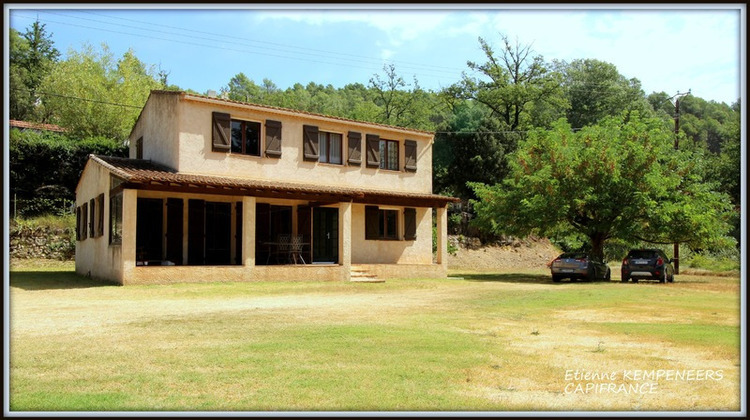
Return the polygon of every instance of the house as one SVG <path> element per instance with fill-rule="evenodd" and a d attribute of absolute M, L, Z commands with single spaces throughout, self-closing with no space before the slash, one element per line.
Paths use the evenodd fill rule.
<path fill-rule="evenodd" d="M 432 133 L 174 91 L 152 91 L 130 134 L 129 159 L 90 155 L 76 189 L 76 273 L 125 284 L 215 281 L 300 280 L 347 280 L 362 273 L 382 279 L 397 277 L 433 278 L 446 276 L 447 204 L 457 200 L 432 193 Z M 433 217 L 437 225 L 437 259 L 433 261 L 432 240 Z"/>

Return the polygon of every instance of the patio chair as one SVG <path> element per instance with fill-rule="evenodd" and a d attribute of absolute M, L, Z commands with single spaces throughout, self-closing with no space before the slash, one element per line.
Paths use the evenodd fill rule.
<path fill-rule="evenodd" d="M 291 259 L 292 259 L 296 265 L 298 263 L 298 259 L 302 261 L 302 264 L 307 264 L 302 256 L 303 240 L 303 234 L 292 235 L 290 245 L 290 251 L 289 249 Z"/>

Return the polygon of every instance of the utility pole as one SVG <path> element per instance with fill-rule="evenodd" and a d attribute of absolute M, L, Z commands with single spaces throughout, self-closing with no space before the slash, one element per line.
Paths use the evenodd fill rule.
<path fill-rule="evenodd" d="M 675 128 L 674 149 L 678 151 L 679 145 L 679 129 L 680 115 L 679 106 L 680 98 L 690 94 L 690 88 L 688 92 L 682 93 L 678 93 L 669 99 L 675 98 L 675 115 L 674 113 Z M 673 258 L 674 274 L 679 274 L 679 242 L 674 242 Z"/>

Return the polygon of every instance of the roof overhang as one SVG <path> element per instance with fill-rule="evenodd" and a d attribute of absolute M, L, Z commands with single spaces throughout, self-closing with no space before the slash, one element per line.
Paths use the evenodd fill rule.
<path fill-rule="evenodd" d="M 202 175 L 184 174 L 146 160 L 110 157 L 91 155 L 91 159 L 106 168 L 123 181 L 118 188 L 193 194 L 204 194 L 259 197 L 308 201 L 313 202 L 349 202 L 369 204 L 440 208 L 460 199 L 433 194 L 415 193 L 403 193 L 387 191 L 338 187 L 282 182 L 271 182 L 267 181 Z"/>

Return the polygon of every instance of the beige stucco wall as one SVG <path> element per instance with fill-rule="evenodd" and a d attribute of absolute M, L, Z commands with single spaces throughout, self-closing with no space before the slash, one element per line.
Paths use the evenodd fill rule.
<path fill-rule="evenodd" d="M 352 204 L 352 264 L 432 264 L 432 214 L 430 208 L 416 208 L 416 215 L 417 226 L 416 235 L 416 240 L 403 240 L 403 207 L 389 206 L 380 206 L 380 208 L 398 210 L 398 224 L 399 240 L 365 240 L 365 204 Z"/>
<path fill-rule="evenodd" d="M 187 99 L 182 101 L 179 110 L 180 150 L 178 163 L 174 168 L 186 173 L 306 183 L 313 181 L 318 185 L 353 187 L 409 192 L 432 193 L 432 135 L 378 127 L 370 125 L 365 126 L 333 119 L 315 119 L 311 116 L 254 109 L 242 106 Z M 262 150 L 265 150 L 265 120 L 270 119 L 282 122 L 282 158 L 259 157 L 212 151 L 212 115 L 214 111 L 230 113 L 231 118 L 260 122 L 262 127 Z M 320 131 L 342 133 L 342 165 L 303 161 L 303 128 L 305 124 L 317 125 Z M 381 138 L 399 141 L 399 171 L 365 167 L 365 139 L 368 134 L 378 134 Z M 362 133 L 362 166 L 350 166 L 345 163 L 347 158 L 348 130 Z M 417 172 L 407 172 L 403 170 L 404 158 L 404 143 L 406 139 L 417 141 Z"/>
<path fill-rule="evenodd" d="M 129 153 L 129 158 L 136 158 L 136 141 L 143 136 L 143 158 L 163 164 L 171 168 L 177 168 L 179 156 L 179 116 L 182 105 L 179 94 L 173 93 L 152 94 L 145 105 L 129 137 L 130 144 Z"/>
<path fill-rule="evenodd" d="M 445 278 L 447 275 L 447 267 L 440 264 L 358 264 L 357 268 L 364 270 L 380 279 L 408 279 Z"/>
<path fill-rule="evenodd" d="M 76 273 L 98 279 L 120 282 L 121 276 L 121 245 L 109 245 L 110 192 L 110 175 L 108 170 L 99 165 L 89 161 L 85 167 L 76 190 L 76 208 L 84 203 L 89 203 L 91 198 L 96 198 L 99 194 L 104 193 L 104 235 L 93 238 L 87 236 L 86 240 L 76 241 L 75 258 Z"/>

